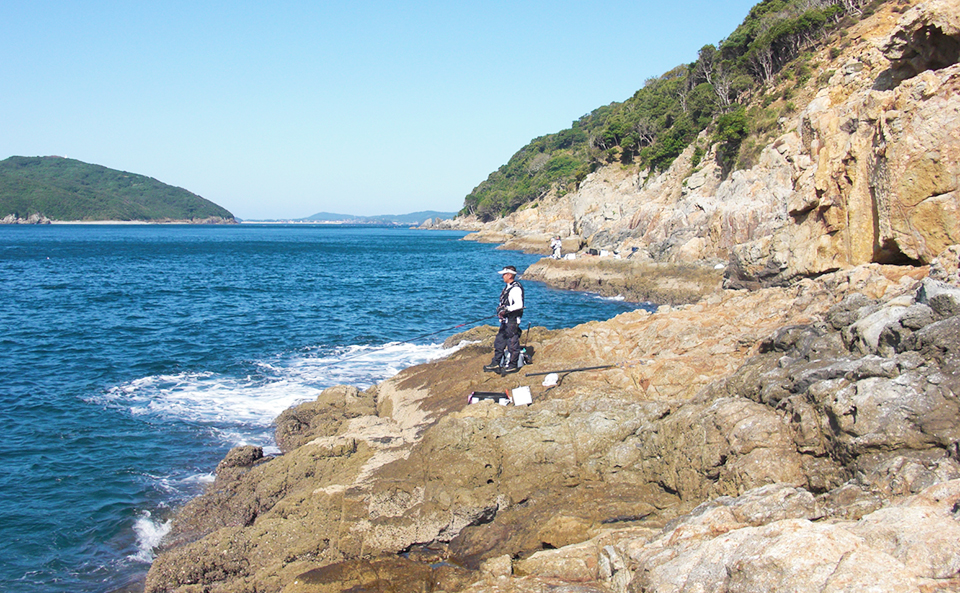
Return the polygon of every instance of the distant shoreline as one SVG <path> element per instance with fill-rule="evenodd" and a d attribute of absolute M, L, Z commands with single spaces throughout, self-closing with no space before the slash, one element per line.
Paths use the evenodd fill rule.
<path fill-rule="evenodd" d="M 50 220 L 45 224 L 58 225 L 198 225 L 228 225 L 237 224 L 240 222 L 235 220 L 231 221 L 223 220 L 216 222 L 211 222 L 207 219 L 197 220 L 185 219 L 183 220 L 145 221 L 141 220 L 76 220 L 70 221 Z"/>
<path fill-rule="evenodd" d="M 292 225 L 362 226 L 374 227 L 419 228 L 406 223 L 398 223 L 384 222 L 380 223 L 347 221 L 267 220 L 237 220 L 233 222 L 220 222 L 212 223 L 204 221 L 182 220 L 154 221 L 132 220 L 48 220 L 44 222 L 30 223 L 23 222 L 4 224 L 0 222 L 0 226 L 33 226 L 49 224 L 54 225 L 111 225 L 115 226 L 132 225 L 221 225 L 225 224 Z"/>
<path fill-rule="evenodd" d="M 394 223 L 368 223 L 352 221 L 330 221 L 308 220 L 240 220 L 239 224 L 297 224 L 320 225 L 342 225 L 365 226 L 406 226 Z"/>
<path fill-rule="evenodd" d="M 49 224 L 56 225 L 136 225 L 159 224 L 172 224 L 170 223 L 159 223 L 144 221 L 123 221 L 105 220 L 103 221 L 50 221 Z"/>

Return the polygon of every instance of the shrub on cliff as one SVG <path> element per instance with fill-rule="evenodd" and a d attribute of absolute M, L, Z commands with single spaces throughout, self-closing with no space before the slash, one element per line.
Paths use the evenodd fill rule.
<path fill-rule="evenodd" d="M 560 195 L 574 190 L 587 174 L 601 165 L 616 160 L 658 170 L 666 169 L 702 131 L 714 128 L 715 141 L 720 142 L 717 154 L 726 173 L 736 165 L 740 148 L 749 131 L 767 126 L 763 121 L 754 121 L 753 112 L 744 108 L 749 99 L 769 87 L 804 50 L 820 42 L 829 31 L 851 25 L 868 9 L 867 0 L 764 0 L 754 6 L 739 27 L 717 46 L 705 44 L 694 63 L 681 65 L 649 81 L 626 101 L 603 106 L 575 120 L 569 129 L 534 139 L 465 197 L 461 215 L 473 214 L 485 222 L 510 213 L 527 203 L 541 198 L 553 190 Z M 796 87 L 810 79 L 809 66 L 801 65 L 788 73 L 797 79 Z"/>

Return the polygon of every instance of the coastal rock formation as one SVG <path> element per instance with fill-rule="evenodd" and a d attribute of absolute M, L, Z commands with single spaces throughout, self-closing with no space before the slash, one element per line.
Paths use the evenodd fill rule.
<path fill-rule="evenodd" d="M 159 555 L 148 576 L 146 591 L 339 591 L 343 590 L 526 591 L 670 591 L 701 585 L 707 590 L 818 590 L 869 585 L 884 590 L 951 590 L 960 570 L 955 509 L 960 496 L 959 442 L 960 300 L 954 247 L 932 269 L 871 264 L 782 288 L 720 292 L 692 305 L 633 312 L 566 330 L 529 332 L 538 357 L 531 369 L 561 371 L 559 385 L 541 386 L 538 378 L 483 374 L 491 332 L 478 330 L 448 359 L 408 369 L 367 391 L 337 386 L 278 418 L 277 438 L 286 453 L 265 459 L 257 448 L 236 449 L 224 460 L 209 491 L 178 513 L 168 549 Z M 465 401 L 471 391 L 511 390 L 521 384 L 532 388 L 535 403 L 527 408 Z M 604 363 L 613 367 L 586 372 L 562 371 Z"/>
<path fill-rule="evenodd" d="M 887 7 L 853 27 L 849 47 L 819 55 L 827 87 L 809 96 L 752 168 L 724 176 L 709 153 L 694 167 L 691 149 L 659 175 L 616 164 L 589 174 L 577 191 L 484 225 L 472 238 L 545 254 L 551 236 L 560 235 L 576 260 L 542 260 L 525 274 L 553 285 L 660 302 L 655 314 L 640 310 L 565 330 L 530 329 L 526 339 L 536 354 L 530 372 L 555 371 L 557 384 L 541 384 L 541 376 L 484 374 L 494 329 L 479 327 L 455 338 L 460 347 L 444 360 L 410 368 L 368 390 L 336 386 L 277 418 L 278 457 L 251 446 L 230 451 L 207 493 L 182 508 L 146 580 L 146 591 L 211 592 L 435 591 L 481 593 L 621 593 L 692 591 L 959 591 L 960 579 L 960 248 L 958 193 L 960 130 L 959 0 L 928 0 L 900 14 Z M 507 393 L 521 385 L 532 389 L 530 407 L 466 402 L 471 391 Z M 472 228 L 477 221 L 459 220 L 448 228 Z"/>
<path fill-rule="evenodd" d="M 1 218 L 0 219 L 0 224 L 50 224 L 52 221 L 42 214 L 36 213 L 23 218 L 15 214 L 10 214 Z"/>
<path fill-rule="evenodd" d="M 689 264 L 671 264 L 638 259 L 614 258 L 598 256 L 582 256 L 576 259 L 559 261 L 544 259 L 529 266 L 524 272 L 523 279 L 539 281 L 558 288 L 584 291 L 614 297 L 620 297 L 633 302 L 649 302 L 661 304 L 680 304 L 696 302 L 721 290 L 725 265 L 713 266 Z"/>
<path fill-rule="evenodd" d="M 483 224 L 478 221 L 475 216 L 460 216 L 448 219 L 443 219 L 439 218 L 426 220 L 418 228 L 422 230 L 453 230 L 476 231 L 482 230 Z"/>
<path fill-rule="evenodd" d="M 887 7 L 854 26 L 849 35 L 850 48 L 825 48 L 815 56 L 820 87 L 795 101 L 806 101 L 793 116 L 781 120 L 782 135 L 761 151 L 755 165 L 724 177 L 711 151 L 693 166 L 693 145 L 660 175 L 617 163 L 590 174 L 575 192 L 561 197 L 551 196 L 528 208 L 486 225 L 476 238 L 502 243 L 512 248 L 545 250 L 550 236 L 559 234 L 566 239 L 565 252 L 577 245 L 627 257 L 676 264 L 727 262 L 727 287 L 786 285 L 795 280 L 867 263 L 927 264 L 947 246 L 960 241 L 960 64 L 959 0 L 934 0 L 920 3 L 902 15 Z M 704 134 L 698 144 L 710 143 Z"/>
<path fill-rule="evenodd" d="M 643 567 L 631 576 L 633 591 L 686 591 L 694 584 L 699 591 L 873 591 L 896 592 L 956 589 L 960 554 L 960 524 L 954 512 L 960 497 L 960 479 L 931 486 L 894 504 L 868 514 L 858 520 L 828 520 L 809 491 L 781 486 L 768 486 L 746 492 L 741 497 L 720 499 L 706 503 L 647 542 L 632 541 L 606 552 L 622 565 Z"/>

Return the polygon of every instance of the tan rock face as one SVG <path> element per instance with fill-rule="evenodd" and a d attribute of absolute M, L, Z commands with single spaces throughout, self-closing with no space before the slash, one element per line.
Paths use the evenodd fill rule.
<path fill-rule="evenodd" d="M 645 260 L 584 256 L 574 260 L 557 260 L 544 258 L 528 267 L 523 273 L 523 279 L 543 282 L 551 286 L 564 289 L 584 291 L 612 297 L 621 297 L 634 302 L 648 302 L 671 305 L 697 302 L 709 295 L 717 293 L 722 286 L 723 266 L 684 264 L 665 264 Z"/>
<path fill-rule="evenodd" d="M 927 2 L 922 2 L 903 16 L 894 32 L 885 44 L 884 53 L 892 60 L 900 78 L 907 78 L 929 69 L 940 69 L 956 63 L 960 57 L 960 43 L 956 42 L 960 34 L 960 16 L 956 2 L 952 0 L 932 0 Z"/>
<path fill-rule="evenodd" d="M 804 114 L 806 128 L 820 147 L 815 187 L 821 198 L 800 225 L 820 225 L 824 233 L 835 232 L 841 240 L 836 242 L 840 264 L 858 264 L 870 261 L 912 261 L 928 263 L 960 234 L 957 224 L 957 175 L 960 170 L 960 101 L 957 97 L 960 67 L 954 66 L 937 72 L 926 71 L 889 91 L 870 91 L 853 96 L 840 106 L 829 106 L 827 101 L 814 101 Z"/>
<path fill-rule="evenodd" d="M 960 498 L 960 480 L 932 487 L 891 507 L 874 512 L 857 521 L 811 522 L 818 514 L 809 495 L 808 503 L 793 508 L 784 504 L 782 489 L 761 488 L 729 501 L 731 511 L 743 505 L 772 514 L 755 523 L 711 502 L 652 541 L 621 544 L 618 550 L 632 566 L 642 567 L 630 590 L 657 591 L 701 590 L 718 591 L 791 591 L 860 590 L 899 592 L 953 589 L 960 525 L 954 516 L 954 506 Z M 805 492 L 789 493 L 802 498 Z"/>
<path fill-rule="evenodd" d="M 903 17 L 886 43 L 886 54 L 868 45 L 857 54 L 845 57 L 847 64 L 800 114 L 796 133 L 788 133 L 763 152 L 759 166 L 721 183 L 717 196 L 731 189 L 734 195 L 761 197 L 751 210 L 762 213 L 768 226 L 739 225 L 749 236 L 738 235 L 730 246 L 732 286 L 750 282 L 775 283 L 869 262 L 902 263 L 928 263 L 959 236 L 957 180 L 960 169 L 960 66 L 931 58 L 922 63 L 914 62 L 921 69 L 900 81 L 897 57 L 909 51 L 892 40 L 908 38 L 912 52 L 922 52 L 935 41 L 923 33 L 943 20 L 954 20 L 960 4 L 954 1 L 922 4 Z M 763 180 L 760 193 L 748 190 L 743 181 L 755 177 Z M 869 29 L 877 46 L 885 43 L 876 29 Z M 943 36 L 955 35 L 953 25 L 944 25 Z M 720 220 L 730 219 L 734 208 L 728 205 Z"/>
<path fill-rule="evenodd" d="M 660 175 L 617 165 L 605 166 L 586 178 L 576 193 L 554 198 L 485 226 L 478 236 L 543 253 L 550 234 L 579 237 L 584 246 L 667 263 L 726 262 L 729 288 L 775 285 L 865 263 L 928 264 L 946 247 L 960 240 L 960 64 L 959 0 L 929 0 L 900 15 L 887 7 L 856 25 L 847 38 L 856 42 L 834 59 L 825 48 L 816 58 L 824 75 L 835 72 L 825 87 L 791 120 L 783 122 L 784 135 L 761 151 L 757 165 L 722 178 L 709 152 L 697 170 L 690 167 L 691 147 Z"/>

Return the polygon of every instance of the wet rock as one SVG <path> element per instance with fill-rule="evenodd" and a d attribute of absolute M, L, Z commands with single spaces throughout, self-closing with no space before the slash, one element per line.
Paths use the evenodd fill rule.
<path fill-rule="evenodd" d="M 345 421 L 362 416 L 376 414 L 376 402 L 373 392 L 365 393 L 352 386 L 336 386 L 325 389 L 315 401 L 302 404 L 284 411 L 275 421 L 275 440 L 283 452 L 289 451 L 317 437 L 332 436 L 338 432 Z"/>
<path fill-rule="evenodd" d="M 403 592 L 458 591 L 477 580 L 477 574 L 449 564 L 439 563 L 433 566 L 412 561 L 399 557 L 387 557 L 343 562 L 308 571 L 297 576 L 295 580 L 283 589 L 285 593 L 339 593 L 343 591 L 370 592 L 390 591 Z"/>

